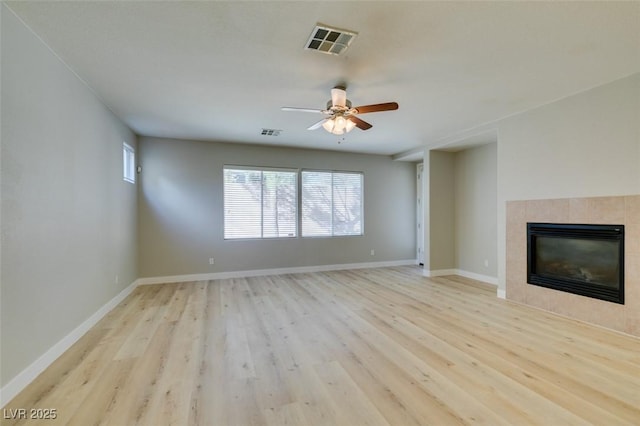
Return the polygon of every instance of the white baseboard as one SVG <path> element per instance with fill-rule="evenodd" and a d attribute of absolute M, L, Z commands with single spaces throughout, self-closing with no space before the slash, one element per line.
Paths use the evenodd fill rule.
<path fill-rule="evenodd" d="M 0 407 L 4 406 L 9 402 L 60 356 L 66 351 L 75 343 L 92 327 L 131 293 L 140 283 L 136 280 L 112 299 L 104 305 L 96 312 L 48 350 L 36 360 L 0 389 Z"/>
<path fill-rule="evenodd" d="M 498 288 L 497 291 L 497 297 L 501 299 L 506 299 L 506 289 L 502 289 Z"/>
<path fill-rule="evenodd" d="M 497 286 L 498 286 L 498 278 L 496 277 L 489 276 L 462 270 L 457 270 L 457 275 L 472 279 Z"/>
<path fill-rule="evenodd" d="M 467 271 L 458 269 L 443 269 L 439 270 L 423 270 L 423 275 L 426 277 L 436 277 L 450 275 L 456 275 L 472 279 L 479 281 L 497 286 L 498 284 L 498 280 L 496 277 L 488 276 Z"/>
<path fill-rule="evenodd" d="M 282 268 L 236 271 L 196 274 L 177 275 L 171 276 L 149 277 L 141 278 L 137 281 L 139 285 L 144 285 L 170 283 L 180 282 L 201 281 L 220 279 L 236 278 L 301 273 L 318 272 L 338 270 L 373 268 L 413 265 L 418 264 L 416 259 L 409 259 L 405 260 L 342 264 L 324 265 Z"/>
<path fill-rule="evenodd" d="M 423 275 L 426 277 L 436 277 L 450 275 L 458 275 L 458 270 L 456 269 L 452 269 L 430 270 L 425 270 L 427 269 L 423 270 Z"/>

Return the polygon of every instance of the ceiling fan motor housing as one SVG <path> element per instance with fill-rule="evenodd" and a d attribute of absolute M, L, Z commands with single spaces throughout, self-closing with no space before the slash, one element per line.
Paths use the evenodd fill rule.
<path fill-rule="evenodd" d="M 347 99 L 344 107 L 340 106 L 333 106 L 332 100 L 328 100 L 326 109 L 329 111 L 335 112 L 340 111 L 346 111 L 351 109 L 352 105 L 351 101 Z"/>

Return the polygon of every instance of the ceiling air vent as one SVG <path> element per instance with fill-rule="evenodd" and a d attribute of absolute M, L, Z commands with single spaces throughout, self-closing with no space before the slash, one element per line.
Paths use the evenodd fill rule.
<path fill-rule="evenodd" d="M 261 132 L 261 135 L 266 136 L 279 136 L 282 131 L 281 129 L 269 129 L 263 128 Z"/>
<path fill-rule="evenodd" d="M 339 55 L 345 52 L 357 34 L 356 32 L 334 28 L 318 24 L 313 30 L 310 37 L 307 42 L 305 48 L 310 50 L 314 50 L 328 54 Z"/>

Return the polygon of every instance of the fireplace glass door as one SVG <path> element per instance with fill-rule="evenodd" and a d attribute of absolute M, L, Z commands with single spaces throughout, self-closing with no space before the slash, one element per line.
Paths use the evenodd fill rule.
<path fill-rule="evenodd" d="M 594 225 L 527 223 L 528 241 L 528 269 L 527 273 L 528 283 L 623 304 L 624 300 L 624 225 Z"/>

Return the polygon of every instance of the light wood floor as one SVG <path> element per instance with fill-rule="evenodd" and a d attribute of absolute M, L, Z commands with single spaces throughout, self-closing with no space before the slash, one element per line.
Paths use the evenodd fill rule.
<path fill-rule="evenodd" d="M 32 424 L 187 425 L 359 425 L 416 425 L 485 424 L 495 425 L 640 424 L 640 340 L 495 298 L 495 288 L 459 277 L 423 278 L 415 267 L 377 269 L 301 274 L 138 287 L 134 292 L 5 408 L 56 408 L 56 421 L 36 421 Z M 4 419 L 3 424 L 23 424 Z"/>

